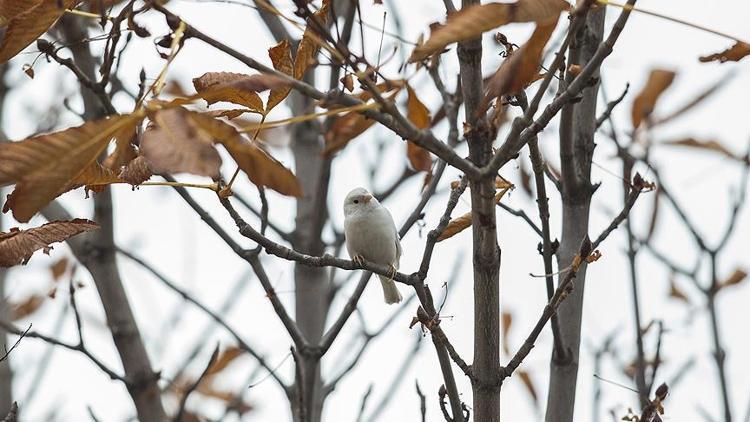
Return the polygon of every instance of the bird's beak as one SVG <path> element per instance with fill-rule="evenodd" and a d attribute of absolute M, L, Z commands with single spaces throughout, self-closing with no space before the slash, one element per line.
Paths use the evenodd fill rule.
<path fill-rule="evenodd" d="M 362 198 L 363 203 L 368 204 L 373 197 L 372 196 L 372 195 L 367 194 L 369 195 L 363 195 Z"/>

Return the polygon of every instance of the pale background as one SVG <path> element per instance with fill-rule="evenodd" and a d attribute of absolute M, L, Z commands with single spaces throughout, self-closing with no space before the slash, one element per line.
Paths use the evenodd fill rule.
<path fill-rule="evenodd" d="M 632 92 L 614 114 L 621 132 L 630 128 L 629 108 L 634 94 L 642 87 L 650 69 L 663 66 L 679 74 L 659 104 L 655 115 L 672 111 L 733 69 L 737 75 L 699 108 L 652 134 L 655 141 L 691 136 L 701 139 L 716 139 L 740 155 L 748 148 L 750 62 L 700 64 L 696 57 L 728 48 L 732 41 L 642 14 L 634 14 L 601 71 L 608 97 L 616 97 L 628 81 Z M 135 192 L 123 186 L 114 187 L 118 244 L 139 254 L 214 310 L 236 280 L 249 270 L 170 188 L 145 187 Z M 694 309 L 667 298 L 668 272 L 644 251 L 639 260 L 642 320 L 664 319 L 666 326 L 659 380 L 669 382 L 677 369 L 692 357 L 697 363 L 670 393 L 665 420 L 680 421 L 700 420 L 699 406 L 719 420 L 720 400 L 703 298 L 685 279 L 677 282 L 693 301 Z M 385 394 L 393 398 L 379 420 L 418 420 L 419 411 L 414 379 L 428 395 L 428 420 L 442 420 L 436 394 L 442 380 L 433 349 L 426 340 L 397 391 L 388 387 L 420 332 L 408 329 L 411 309 L 369 348 L 355 372 L 348 376 L 326 403 L 325 418 L 330 421 L 354 421 L 367 385 L 375 385 L 365 417 Z M 31 404 L 22 401 L 47 344 L 26 338 L 12 355 L 16 392 L 27 421 L 47 419 L 50 411 L 60 420 L 85 420 L 87 405 L 104 421 L 120 421 L 135 415 L 124 385 L 110 380 L 80 354 L 57 350 L 41 387 Z M 632 302 L 623 235 L 617 232 L 600 247 L 605 257 L 588 269 L 576 420 L 592 420 L 592 394 L 595 382 L 591 350 L 617 330 L 616 349 L 626 362 L 635 356 Z M 218 329 L 211 338 L 197 338 L 208 319 L 189 304 L 184 306 L 177 326 L 170 327 L 168 320 L 182 301 L 125 258 L 121 262 L 125 285 L 155 367 L 170 377 L 195 342 L 204 342 L 204 352 L 192 369 L 198 374 L 217 342 L 230 346 L 231 338 Z M 717 155 L 655 146 L 653 159 L 702 232 L 713 242 L 722 234 L 742 167 Z M 543 279 L 528 276 L 544 272 L 536 251 L 537 237 L 524 222 L 499 210 L 499 242 L 502 249 L 501 294 L 503 310 L 513 313 L 514 321 L 509 335 L 512 352 L 521 344 L 541 312 L 546 299 Z M 21 87 L 12 91 L 2 126 L 11 139 L 25 138 L 39 126 L 35 116 L 79 89 L 72 74 L 40 59 L 32 82 L 21 71 L 21 64 L 32 61 L 36 54 L 22 54 L 10 64 L 9 84 Z M 451 285 L 443 327 L 461 355 L 470 362 L 472 338 L 471 242 L 468 232 L 437 245 L 429 282 L 436 297 L 442 298 L 441 286 L 456 265 L 460 265 L 458 281 Z M 252 8 L 224 3 L 172 0 L 167 6 L 196 27 L 246 54 L 269 63 L 265 50 L 274 44 Z M 733 408 L 738 421 L 750 413 L 750 341 L 748 337 L 750 282 L 721 292 L 718 302 Z M 378 187 L 387 186 L 406 164 L 403 142 L 379 127 L 352 142 L 334 164 L 329 202 L 337 228 L 342 224 L 340 204 L 347 190 L 366 184 L 375 140 L 386 142 L 388 151 L 376 177 Z M 249 284 L 228 318 L 238 331 L 274 365 L 286 357 L 290 343 L 256 280 L 249 276 Z M 741 0 L 712 2 L 642 0 L 638 6 L 750 39 L 750 3 Z M 551 338 L 547 328 L 522 366 L 529 371 L 541 400 L 537 409 L 517 376 L 507 379 L 502 390 L 503 420 L 538 420 L 543 413 Z M 256 366 L 250 358 L 242 358 L 220 377 L 220 386 L 243 392 L 256 407 L 246 420 L 289 420 L 287 401 L 270 378 L 247 390 L 247 376 Z M 610 140 L 599 135 L 592 180 L 603 183 L 594 198 L 590 234 L 595 237 L 620 208 L 622 185 Z M 253 72 L 237 61 L 195 40 L 189 42 L 170 68 L 170 76 L 190 88 L 190 79 L 209 71 Z M 117 355 L 105 327 L 104 316 L 93 284 L 79 271 L 84 287 L 78 294 L 87 342 L 99 357 L 119 369 Z M 38 253 L 27 266 L 10 271 L 6 292 L 15 301 L 51 288 L 48 266 L 70 252 L 61 244 L 48 257 Z M 664 202 L 655 238 L 659 249 L 690 268 L 696 258 L 692 240 Z M 414 41 L 430 22 L 444 19 L 442 1 L 385 2 L 389 11 L 397 3 L 405 38 Z M 141 66 L 154 78 L 163 65 L 149 41 L 136 41 L 125 51 L 122 74 L 135 92 Z M 745 208 L 720 265 L 720 277 L 726 277 L 738 266 L 750 267 L 747 251 L 750 214 Z M 56 300 L 48 300 L 39 311 L 17 324 L 50 333 L 67 302 L 67 289 L 61 285 Z M 422 179 L 415 177 L 386 202 L 399 225 L 417 202 Z M 348 339 L 360 329 L 354 315 L 324 361 L 324 370 L 338 369 L 356 349 Z M 395 309 L 383 305 L 379 286 L 369 287 L 359 303 L 369 328 L 374 328 Z M 281 298 L 292 308 L 291 265 L 267 256 L 264 263 Z M 615 407 L 621 418 L 629 406 L 637 406 L 637 394 L 617 386 L 603 383 L 602 411 Z M 425 243 L 415 226 L 403 240 L 402 270 L 405 274 L 416 270 Z M 445 204 L 448 183 L 458 175 L 450 169 L 428 209 L 423 233 L 435 226 Z M 294 202 L 270 192 L 272 220 L 291 230 Z M 647 227 L 654 194 L 644 194 L 634 209 L 634 228 L 642 234 Z M 192 193 L 234 234 L 232 222 L 210 192 Z M 90 216 L 91 204 L 79 190 L 62 198 L 76 217 Z M 435 111 L 439 97 L 425 74 L 412 79 L 422 99 Z M 536 220 L 536 204 L 519 188 L 504 200 L 509 206 L 525 209 Z M 556 164 L 556 121 L 539 139 L 547 159 Z M 488 33 L 485 37 L 485 74 L 494 70 L 500 61 L 491 51 L 501 52 Z M 607 360 L 599 376 L 634 387 L 617 365 Z M 214 418 L 222 414 L 221 406 L 209 400 L 190 400 L 189 405 Z M 380 26 L 384 7 L 362 2 L 365 21 Z M 523 43 L 531 25 L 512 25 L 502 30 L 513 43 Z M 168 33 L 160 14 L 139 19 L 154 35 Z M 553 236 L 559 235 L 559 199 L 549 184 Z M 453 51 L 446 56 L 443 72 L 452 87 L 457 67 Z M 376 55 L 379 31 L 364 29 L 369 57 Z M 401 55 L 411 53 L 406 44 L 389 65 L 386 74 L 396 78 Z M 62 337 L 75 340 L 75 324 L 68 312 Z M 471 386 L 456 370 L 459 388 L 470 405 Z M 501 172 L 518 184 L 517 163 L 511 161 Z M 257 193 L 242 176 L 237 190 L 254 199 Z M 291 167 L 291 155 L 283 148 L 274 148 L 274 155 Z M 278 370 L 288 380 L 294 374 L 290 358 Z M 132 109 L 131 102 L 124 96 L 115 99 L 122 112 Z M 387 57 L 397 41 L 386 36 L 382 55 Z M 66 110 L 63 127 L 81 123 Z M 288 117 L 288 109 L 279 106 L 270 119 Z M 469 211 L 468 200 L 463 198 L 453 215 Z M 648 354 L 653 353 L 653 331 L 646 336 Z M 620 11 L 610 8 L 607 27 Z M 277 5 L 291 16 L 291 2 Z M 650 181 L 648 169 L 638 168 Z M 38 216 L 29 225 L 44 223 Z M 267 141 L 283 145 L 284 138 Z M 266 376 L 261 370 L 254 382 Z M 225 175 L 234 170 L 225 164 Z M 395 30 L 389 17 L 388 30 Z"/>

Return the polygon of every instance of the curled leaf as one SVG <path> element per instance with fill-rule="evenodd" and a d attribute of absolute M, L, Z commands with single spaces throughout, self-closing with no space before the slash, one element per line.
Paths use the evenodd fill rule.
<path fill-rule="evenodd" d="M 263 114 L 265 110 L 263 102 L 258 93 L 266 90 L 283 87 L 287 85 L 285 81 L 277 76 L 265 74 L 249 75 L 227 72 L 210 72 L 192 80 L 198 94 L 210 105 L 221 101 L 228 102 L 244 106 L 258 113 Z"/>
<path fill-rule="evenodd" d="M 298 47 L 294 63 L 294 70 L 293 74 L 296 79 L 302 79 L 308 68 L 315 63 L 322 41 L 315 31 L 316 24 L 308 22 L 301 40 Z M 322 6 L 314 15 L 317 21 L 322 24 L 325 24 L 327 20 L 329 7 L 329 0 L 323 0 Z"/>
<path fill-rule="evenodd" d="M 437 242 L 439 242 L 454 236 L 459 233 L 468 228 L 472 225 L 472 214 L 473 213 L 469 212 L 455 219 L 451 219 L 449 223 L 444 230 L 437 239 Z"/>
<path fill-rule="evenodd" d="M 118 176 L 119 178 L 133 186 L 139 185 L 148 180 L 153 174 L 153 173 L 144 156 L 139 156 L 131 161 L 124 167 L 122 169 Z"/>
<path fill-rule="evenodd" d="M 76 219 L 68 221 L 54 221 L 35 228 L 23 230 L 16 228 L 11 229 L 8 233 L 0 232 L 0 266 L 8 267 L 27 262 L 35 251 L 43 248 L 46 254 L 51 248 L 52 243 L 63 241 L 77 234 L 98 229 L 99 225 L 91 221 L 83 219 Z"/>
<path fill-rule="evenodd" d="M 421 101 L 413 89 L 407 84 L 408 99 L 407 102 L 407 117 L 418 129 L 425 129 L 430 127 L 431 120 L 430 111 Z M 409 141 L 407 144 L 407 156 L 412 167 L 418 171 L 429 171 L 432 166 L 432 159 L 428 151 Z"/>
<path fill-rule="evenodd" d="M 273 65 L 274 69 L 287 75 L 294 76 L 294 64 L 292 58 L 290 44 L 288 40 L 282 40 L 279 44 L 269 49 L 268 53 Z M 265 114 L 269 113 L 273 108 L 284 100 L 292 88 L 286 85 L 281 87 L 271 89 L 266 107 Z"/>
<path fill-rule="evenodd" d="M 75 0 L 42 0 L 35 3 L 29 0 L 4 0 L 0 5 L 0 27 L 7 21 L 7 28 L 0 44 L 0 64 L 9 60 L 45 33 L 63 14 L 65 9 L 73 6 L 79 1 Z"/>

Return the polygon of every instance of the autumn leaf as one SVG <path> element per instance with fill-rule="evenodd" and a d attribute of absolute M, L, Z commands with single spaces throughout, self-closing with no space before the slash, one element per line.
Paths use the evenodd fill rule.
<path fill-rule="evenodd" d="M 722 63 L 729 61 L 733 61 L 737 62 L 750 55 L 750 44 L 738 40 L 733 46 L 721 52 L 699 57 L 699 62 L 707 62 L 718 61 Z"/>
<path fill-rule="evenodd" d="M 69 262 L 67 258 L 63 257 L 54 263 L 50 268 L 51 273 L 54 280 L 59 280 L 65 273 L 68 267 Z"/>
<path fill-rule="evenodd" d="M 12 18 L 25 12 L 37 5 L 38 1 L 20 0 L 0 0 L 0 27 L 5 26 Z"/>
<path fill-rule="evenodd" d="M 363 133 L 375 124 L 375 120 L 368 118 L 362 114 L 357 112 L 350 112 L 335 118 L 329 130 L 325 135 L 325 146 L 323 154 L 328 157 L 341 150 L 352 140 Z"/>
<path fill-rule="evenodd" d="M 0 5 L 2 10 L 0 17 L 0 23 L 7 18 L 7 29 L 0 45 L 0 64 L 9 60 L 42 35 L 61 17 L 65 9 L 74 6 L 79 0 L 41 0 L 32 7 L 24 6 L 19 3 L 35 4 L 27 0 L 23 1 L 17 0 L 6 0 Z"/>
<path fill-rule="evenodd" d="M 408 98 L 407 103 L 407 118 L 419 129 L 425 129 L 430 127 L 431 118 L 429 109 L 422 103 L 413 89 L 407 85 Z M 432 159 L 428 151 L 418 146 L 411 141 L 407 141 L 407 156 L 412 167 L 418 171 L 429 171 L 432 166 Z"/>
<path fill-rule="evenodd" d="M 234 346 L 228 348 L 221 353 L 215 361 L 211 365 L 206 372 L 206 377 L 210 377 L 214 376 L 222 371 L 237 358 L 245 352 L 238 347 Z"/>
<path fill-rule="evenodd" d="M 282 40 L 279 44 L 269 49 L 268 53 L 273 65 L 274 69 L 287 75 L 294 76 L 294 66 L 292 58 L 290 44 L 288 40 Z M 291 89 L 288 85 L 283 87 L 271 89 L 267 103 L 265 113 L 268 114 L 273 108 L 284 100 L 288 95 Z"/>
<path fill-rule="evenodd" d="M 223 145 L 238 165 L 254 184 L 272 189 L 284 195 L 298 197 L 303 195 L 299 182 L 292 172 L 258 146 L 245 139 L 233 126 L 219 120 L 193 112 L 190 116 L 192 121 L 202 130 L 209 134 L 217 142 Z"/>
<path fill-rule="evenodd" d="M 557 24 L 556 18 L 538 24 L 528 41 L 503 62 L 487 84 L 486 94 L 479 110 L 486 111 L 493 99 L 506 95 L 519 92 L 536 79 L 541 62 L 543 51 Z"/>
<path fill-rule="evenodd" d="M 301 40 L 298 47 L 294 63 L 294 70 L 293 74 L 296 79 L 301 80 L 306 72 L 315 62 L 319 51 L 321 41 L 315 30 L 315 24 L 308 22 Z M 323 0 L 322 6 L 318 11 L 314 13 L 316 20 L 322 24 L 325 24 L 327 20 L 329 7 L 329 0 Z"/>
<path fill-rule="evenodd" d="M 520 370 L 515 373 L 521 380 L 532 399 L 535 404 L 538 404 L 538 394 L 535 386 L 528 372 L 524 370 Z"/>
<path fill-rule="evenodd" d="M 59 194 L 84 186 L 89 190 L 101 191 L 104 186 L 111 184 L 125 182 L 114 171 L 101 165 L 95 161 L 88 166 L 71 181 Z"/>
<path fill-rule="evenodd" d="M 132 160 L 124 167 L 123 167 L 118 176 L 122 180 L 131 185 L 136 186 L 141 184 L 149 179 L 153 174 L 153 172 L 149 166 L 144 156 L 139 156 Z"/>
<path fill-rule="evenodd" d="M 263 101 L 257 93 L 270 89 L 286 86 L 286 82 L 277 76 L 265 74 L 249 75 L 227 72 L 210 72 L 192 80 L 198 94 L 210 105 L 222 101 L 241 105 L 260 114 L 264 113 Z"/>
<path fill-rule="evenodd" d="M 662 145 L 675 146 L 679 146 L 714 152 L 739 161 L 744 161 L 744 157 L 739 157 L 729 150 L 723 145 L 717 141 L 713 140 L 704 141 L 693 138 L 687 138 L 678 140 L 663 142 Z"/>
<path fill-rule="evenodd" d="M 446 24 L 438 27 L 426 42 L 415 49 L 410 58 L 410 62 L 420 61 L 435 53 L 442 51 L 446 45 L 479 37 L 482 33 L 509 23 L 536 22 L 548 22 L 559 17 L 560 13 L 569 9 L 570 5 L 562 0 L 520 0 L 515 3 L 493 3 L 470 6 L 448 16 Z"/>
<path fill-rule="evenodd" d="M 674 275 L 670 275 L 669 288 L 668 294 L 670 298 L 687 303 L 690 303 L 688 296 L 678 287 L 674 279 Z"/>
<path fill-rule="evenodd" d="M 32 314 L 38 310 L 44 302 L 45 298 L 46 297 L 34 294 L 24 300 L 18 303 L 10 303 L 11 313 L 11 319 L 14 321 L 24 318 Z"/>
<path fill-rule="evenodd" d="M 136 125 L 143 118 L 139 115 L 123 115 L 85 123 L 81 126 L 54 133 L 38 136 L 15 142 L 10 142 L 0 145 L 0 186 L 17 183 L 11 198 L 5 203 L 4 212 L 12 208 L 14 217 L 21 222 L 28 222 L 31 217 L 59 194 L 103 152 L 113 136 L 125 128 Z"/>
<path fill-rule="evenodd" d="M 502 320 L 501 318 L 502 324 L 502 347 L 503 351 L 506 355 L 510 355 L 509 340 L 509 331 L 512 324 L 513 318 L 512 313 L 503 311 L 502 314 Z"/>
<path fill-rule="evenodd" d="M 637 128 L 645 118 L 649 116 L 653 111 L 657 101 L 662 94 L 672 83 L 676 74 L 672 71 L 659 69 L 651 70 L 647 83 L 635 99 L 632 106 L 631 117 L 634 128 Z"/>
<path fill-rule="evenodd" d="M 748 274 L 745 270 L 738 268 L 726 279 L 719 283 L 719 287 L 720 289 L 725 287 L 739 284 L 745 280 Z"/>
<path fill-rule="evenodd" d="M 68 221 L 54 221 L 38 227 L 24 230 L 13 228 L 8 233 L 0 232 L 0 266 L 8 267 L 27 262 L 35 251 L 43 249 L 46 254 L 51 248 L 51 243 L 61 242 L 77 234 L 94 230 L 99 228 L 99 224 L 83 219 L 75 219 Z"/>
<path fill-rule="evenodd" d="M 454 236 L 464 230 L 468 228 L 472 225 L 472 214 L 473 213 L 469 212 L 455 219 L 451 219 L 449 223 L 444 230 L 437 239 L 437 242 L 439 242 Z"/>
<path fill-rule="evenodd" d="M 138 155 L 135 146 L 137 138 L 136 125 L 125 128 L 115 135 L 115 151 L 104 160 L 103 165 L 109 169 L 118 170 L 127 164 Z"/>
<path fill-rule="evenodd" d="M 156 173 L 177 173 L 184 172 L 218 179 L 220 172 L 221 159 L 215 148 L 212 136 L 195 123 L 190 112 L 180 107 L 156 111 L 151 117 L 152 125 L 145 131 L 141 144 L 141 152 L 151 170 Z"/>

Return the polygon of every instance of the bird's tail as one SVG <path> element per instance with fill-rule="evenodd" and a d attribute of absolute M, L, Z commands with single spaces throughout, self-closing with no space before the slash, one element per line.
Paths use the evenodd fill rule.
<path fill-rule="evenodd" d="M 383 275 L 379 275 L 379 276 L 383 290 L 385 302 L 388 304 L 394 304 L 399 302 L 403 299 L 394 281 Z"/>

